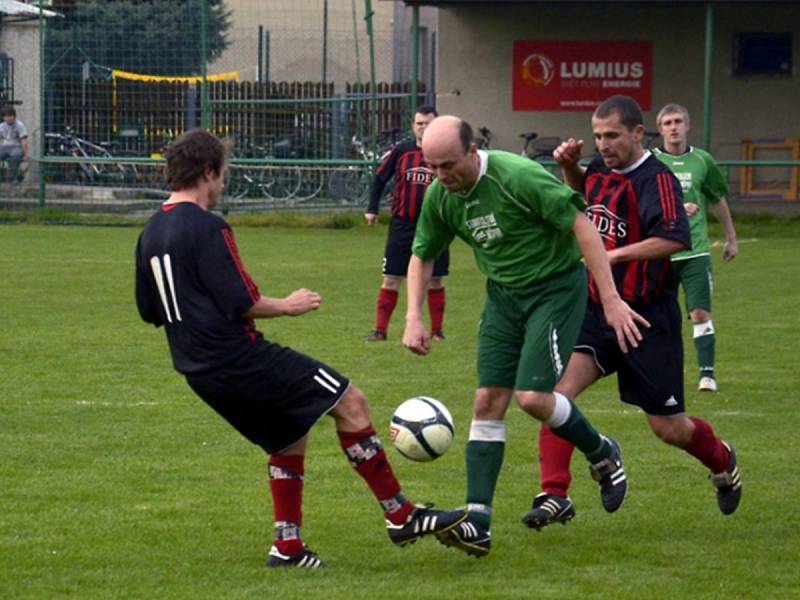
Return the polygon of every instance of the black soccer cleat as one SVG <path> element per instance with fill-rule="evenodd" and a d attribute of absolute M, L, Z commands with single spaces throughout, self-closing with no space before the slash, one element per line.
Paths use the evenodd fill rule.
<path fill-rule="evenodd" d="M 487 555 L 490 551 L 491 547 L 491 532 L 478 523 L 470 519 L 466 519 L 447 531 L 441 534 L 437 534 L 437 540 L 445 546 L 456 548 L 470 555 L 480 558 Z"/>
<path fill-rule="evenodd" d="M 620 447 L 616 440 L 606 437 L 606 441 L 611 445 L 612 451 L 609 457 L 597 463 L 590 465 L 590 473 L 593 479 L 599 483 L 602 503 L 605 510 L 610 513 L 614 512 L 622 505 L 627 489 L 627 480 L 622 460 Z"/>
<path fill-rule="evenodd" d="M 548 525 L 555 523 L 560 523 L 564 526 L 570 520 L 574 518 L 576 513 L 573 503 L 569 497 L 566 498 L 543 492 L 535 497 L 532 504 L 532 509 L 523 516 L 522 521 L 527 527 L 538 530 Z"/>
<path fill-rule="evenodd" d="M 387 520 L 387 531 L 390 538 L 393 543 L 401 546 L 412 543 L 423 536 L 431 534 L 443 534 L 466 519 L 468 514 L 463 510 L 449 511 L 433 510 L 427 505 L 417 505 L 404 525 L 396 525 Z"/>
<path fill-rule="evenodd" d="M 387 336 L 386 332 L 384 332 L 377 330 L 373 330 L 365 339 L 365 341 L 370 342 L 374 342 L 387 341 Z"/>
<path fill-rule="evenodd" d="M 721 442 L 728 448 L 730 455 L 728 466 L 725 471 L 718 474 L 711 474 L 710 478 L 716 489 L 717 500 L 720 511 L 725 515 L 729 515 L 735 512 L 740 502 L 742 490 L 742 483 L 734 449 L 727 442 Z"/>
<path fill-rule="evenodd" d="M 299 553 L 291 556 L 281 554 L 275 546 L 272 546 L 268 555 L 266 563 L 266 567 L 291 567 L 315 569 L 326 567 L 326 564 L 312 551 L 306 547 Z"/>

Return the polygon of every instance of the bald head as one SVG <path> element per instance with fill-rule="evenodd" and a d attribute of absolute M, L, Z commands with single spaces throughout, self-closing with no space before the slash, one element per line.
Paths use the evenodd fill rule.
<path fill-rule="evenodd" d="M 448 191 L 465 191 L 470 189 L 478 177 L 480 167 L 477 152 L 477 148 L 473 142 L 472 128 L 467 122 L 455 116 L 447 115 L 435 118 L 428 126 L 424 133 L 421 147 L 426 161 L 435 172 L 438 179 Z"/>

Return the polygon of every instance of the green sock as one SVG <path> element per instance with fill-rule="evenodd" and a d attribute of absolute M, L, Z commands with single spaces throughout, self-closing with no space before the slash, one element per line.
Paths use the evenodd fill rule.
<path fill-rule="evenodd" d="M 570 402 L 571 406 L 570 416 L 564 424 L 558 427 L 551 427 L 552 432 L 575 445 L 587 458 L 593 464 L 598 462 L 610 456 L 611 447 L 597 431 L 580 411 L 574 403 Z"/>
<path fill-rule="evenodd" d="M 693 338 L 696 349 L 700 373 L 700 377 L 714 377 L 715 347 L 715 334 L 708 334 Z"/>
<path fill-rule="evenodd" d="M 470 517 L 488 529 L 491 521 L 491 507 L 496 486 L 504 456 L 505 442 L 469 441 L 466 448 L 467 494 L 466 501 L 468 505 L 483 505 L 487 510 L 475 510 L 468 507 Z"/>

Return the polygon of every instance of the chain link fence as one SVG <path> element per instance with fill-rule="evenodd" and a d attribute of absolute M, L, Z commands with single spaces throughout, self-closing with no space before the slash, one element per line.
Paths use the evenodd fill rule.
<path fill-rule="evenodd" d="M 434 26 L 412 27 L 411 10 L 402 3 L 361 0 L 274 0 L 258 3 L 242 0 L 54 0 L 47 9 L 57 16 L 39 16 L 41 51 L 39 130 L 32 134 L 43 151 L 21 182 L 1 199 L 5 208 L 48 206 L 77 211 L 133 214 L 149 212 L 168 195 L 163 179 L 163 151 L 174 137 L 197 126 L 232 140 L 233 153 L 223 208 L 227 211 L 259 211 L 277 209 L 329 210 L 362 208 L 375 165 L 383 150 L 406 135 L 413 107 L 432 98 Z M 419 67 L 410 66 L 413 41 L 418 44 Z"/>

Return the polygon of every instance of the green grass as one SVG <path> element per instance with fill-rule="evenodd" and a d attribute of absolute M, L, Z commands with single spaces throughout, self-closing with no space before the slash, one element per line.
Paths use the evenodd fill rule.
<path fill-rule="evenodd" d="M 0 312 L 0 566 L 0 597 L 5 598 L 575 598 L 790 598 L 800 589 L 800 535 L 797 346 L 800 269 L 797 221 L 752 221 L 740 226 L 741 253 L 732 264 L 722 264 L 719 248 L 714 253 L 716 282 L 714 316 L 718 331 L 719 395 L 702 395 L 687 385 L 689 413 L 708 418 L 720 435 L 736 444 L 745 485 L 742 506 L 732 518 L 720 515 L 705 470 L 687 455 L 657 442 L 640 413 L 617 402 L 614 383 L 604 380 L 578 401 L 597 426 L 621 440 L 631 484 L 625 505 L 616 515 L 605 514 L 582 459 L 575 461 L 572 493 L 579 515 L 568 525 L 534 533 L 519 524 L 537 484 L 535 424 L 516 407 L 508 412 L 508 447 L 496 497 L 493 553 L 478 561 L 426 539 L 405 550 L 390 546 L 379 509 L 341 454 L 330 419 L 314 429 L 307 462 L 304 538 L 332 567 L 324 572 L 268 572 L 261 566 L 271 539 L 271 507 L 263 455 L 212 413 L 172 369 L 163 333 L 140 322 L 133 301 L 133 249 L 139 229 L 26 225 L 0 227 Z M 404 305 L 402 294 L 387 344 L 367 345 L 362 339 L 371 327 L 386 228 L 356 227 L 340 230 L 238 227 L 236 231 L 242 257 L 264 294 L 281 296 L 302 285 L 322 293 L 323 308 L 300 318 L 260 322 L 266 337 L 321 358 L 352 378 L 369 396 L 374 420 L 385 441 L 392 409 L 407 397 L 424 393 L 444 400 L 455 416 L 458 439 L 448 454 L 431 464 L 414 464 L 388 451 L 409 497 L 447 507 L 463 503 L 464 475 L 463 454 L 475 381 L 475 334 L 484 288 L 466 246 L 456 243 L 448 286 L 447 339 L 427 358 L 413 356 L 399 345 Z M 687 382 L 694 384 L 694 352 L 687 344 Z"/>

